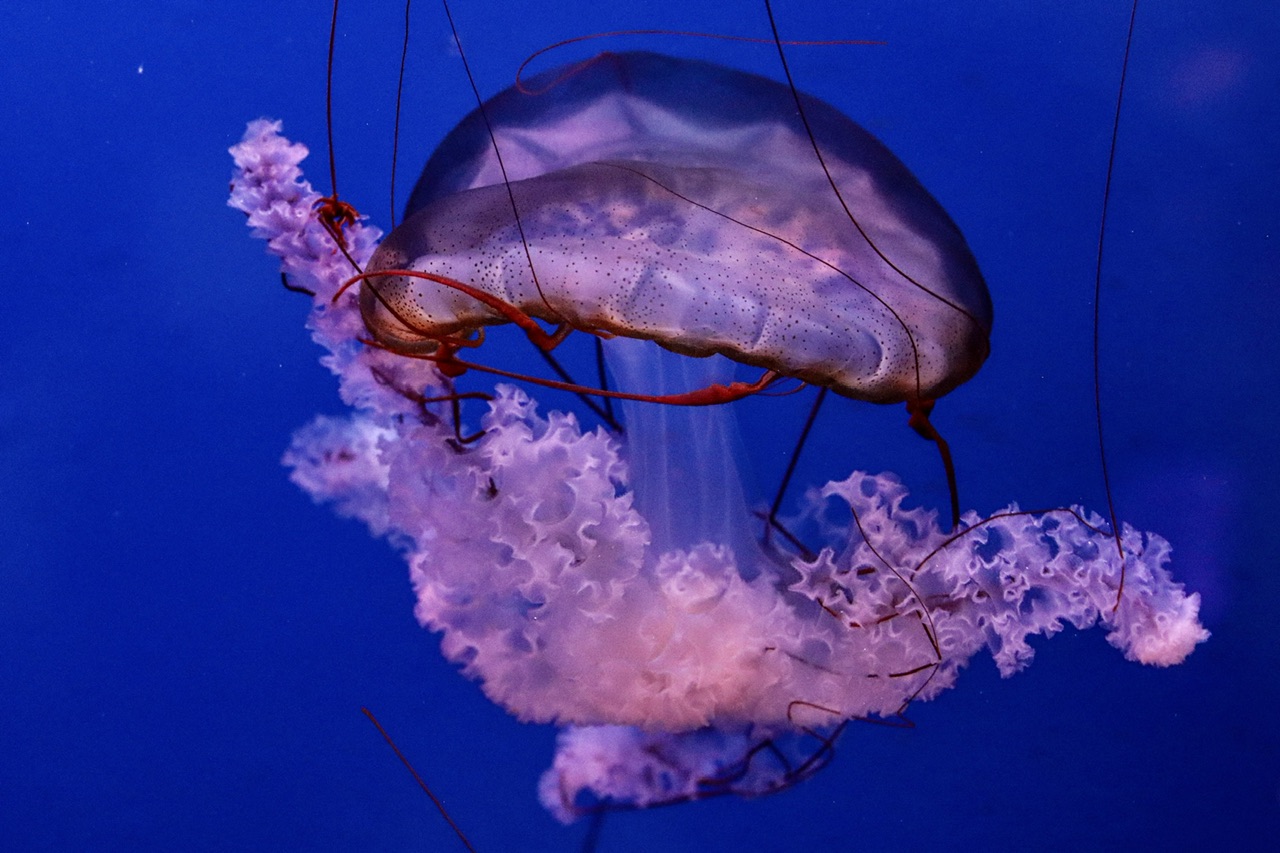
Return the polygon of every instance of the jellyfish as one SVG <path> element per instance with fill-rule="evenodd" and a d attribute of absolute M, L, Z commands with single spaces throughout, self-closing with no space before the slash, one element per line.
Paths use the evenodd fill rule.
<path fill-rule="evenodd" d="M 342 250 L 314 212 L 322 197 L 301 176 L 306 147 L 282 137 L 279 122 L 256 120 L 236 147 L 232 200 L 296 286 L 315 294 L 308 325 L 353 415 L 318 419 L 297 432 L 284 460 L 302 489 L 389 540 L 407 559 L 420 624 L 440 634 L 442 652 L 516 718 L 564 727 L 538 794 L 551 813 L 568 822 L 594 803 L 643 806 L 723 793 L 760 794 L 790 785 L 822 766 L 845 720 L 892 717 L 951 688 L 968 661 L 985 648 L 1006 677 L 1031 663 L 1030 637 L 1100 625 L 1126 658 L 1156 667 L 1178 664 L 1208 635 L 1198 621 L 1199 599 L 1170 576 L 1168 542 L 1075 507 L 1028 514 L 1015 504 L 985 517 L 966 512 L 956 530 L 943 529 L 934 511 L 911 505 L 906 485 L 893 474 L 854 472 L 812 490 L 807 512 L 823 541 L 809 553 L 761 539 L 735 446 L 734 405 L 678 406 L 632 399 L 624 403 L 625 433 L 585 429 L 573 412 L 546 411 L 519 385 L 497 384 L 475 440 L 463 445 L 445 410 L 452 385 L 429 356 L 486 326 L 533 317 L 601 334 L 617 387 L 659 399 L 730 382 L 739 363 L 874 402 L 932 400 L 973 376 L 985 357 L 991 307 L 978 269 L 950 218 L 886 148 L 831 106 L 803 97 L 811 129 L 801 128 L 790 87 L 713 65 L 646 54 L 607 55 L 542 96 L 506 91 L 486 104 L 493 137 L 475 112 L 448 136 L 427 165 L 402 225 L 386 238 L 363 218 L 342 231 Z M 696 111 L 684 99 L 694 85 L 720 93 Z M 348 287 L 353 262 L 365 271 L 359 288 Z"/>

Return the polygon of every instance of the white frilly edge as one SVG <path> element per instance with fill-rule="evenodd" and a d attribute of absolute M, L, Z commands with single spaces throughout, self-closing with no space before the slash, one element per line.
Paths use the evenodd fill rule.
<path fill-rule="evenodd" d="M 736 791 L 762 792 L 786 783 L 794 766 L 765 757 L 745 768 L 735 766 L 766 736 L 802 756 L 800 728 L 827 728 L 846 717 L 894 714 L 906 701 L 931 698 L 949 686 L 973 654 L 986 647 L 1006 677 L 1031 662 L 1030 636 L 1103 624 L 1109 641 L 1132 660 L 1161 667 L 1179 663 L 1209 634 L 1198 622 L 1199 598 L 1171 579 L 1165 539 L 1123 528 L 1125 590 L 1115 607 L 1122 562 L 1102 519 L 1077 508 L 1030 516 L 1010 507 L 984 520 L 972 512 L 962 522 L 971 532 L 951 538 L 938 527 L 936 513 L 903 507 L 908 491 L 893 475 L 856 473 L 821 490 L 824 517 L 859 520 L 829 525 L 829 544 L 812 563 L 795 558 L 786 578 L 760 557 L 708 542 L 685 551 L 651 554 L 648 523 L 634 509 L 617 439 L 600 431 L 583 434 L 572 414 L 541 415 L 521 390 L 500 385 L 483 424 L 487 434 L 465 454 L 449 446 L 450 429 L 425 422 L 401 389 L 429 391 L 441 382 L 432 365 L 365 346 L 355 289 L 333 298 L 372 252 L 382 234 L 362 220 L 346 229 L 349 261 L 314 216 L 319 197 L 298 168 L 308 150 L 280 136 L 281 123 L 258 119 L 237 146 L 230 205 L 244 212 L 292 284 L 315 292 L 308 324 L 355 415 L 347 419 L 320 418 L 298 432 L 285 460 L 300 487 L 396 543 L 410 564 L 420 622 L 442 633 L 444 653 L 481 682 L 487 694 L 523 719 L 568 724 L 540 789 L 544 803 L 562 820 L 574 819 L 582 794 L 638 806 L 705 794 L 708 780 L 734 770 Z M 747 581 L 739 561 L 754 563 Z"/>

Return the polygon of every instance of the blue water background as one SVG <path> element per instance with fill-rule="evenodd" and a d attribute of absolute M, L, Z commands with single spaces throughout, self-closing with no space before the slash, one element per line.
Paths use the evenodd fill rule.
<path fill-rule="evenodd" d="M 552 754 L 553 729 L 516 723 L 438 657 L 437 639 L 415 625 L 405 566 L 387 547 L 311 502 L 288 482 L 278 459 L 297 425 L 343 408 L 302 327 L 307 301 L 281 289 L 275 267 L 225 202 L 231 146 L 251 118 L 272 116 L 313 149 L 309 176 L 324 188 L 324 59 L 329 7 L 325 1 L 112 3 L 43 1 L 0 7 L 0 256 L 5 262 L 0 354 L 0 848 L 8 850 L 460 850 L 358 708 L 373 707 L 481 850 L 576 850 L 586 826 L 560 827 L 537 805 L 533 785 Z M 911 709 L 915 730 L 851 727 L 831 769 L 791 791 L 758 801 L 723 800 L 608 818 L 600 850 L 1264 849 L 1280 830 L 1277 477 L 1280 140 L 1280 14 L 1269 3 L 1148 3 L 1139 16 L 1113 190 L 1103 307 L 1103 392 L 1119 515 L 1174 540 L 1177 573 L 1204 596 L 1203 617 L 1215 636 L 1181 667 L 1159 671 L 1123 661 L 1097 631 L 1041 641 L 1031 670 L 1005 681 L 980 657 L 952 693 Z M 982 264 L 997 307 L 991 359 L 974 381 L 944 400 L 935 418 L 956 449 L 964 504 L 988 513 L 1014 499 L 1026 506 L 1104 505 L 1093 428 L 1090 327 L 1097 224 L 1127 13 L 1124 3 L 777 2 L 786 37 L 885 39 L 887 46 L 791 49 L 800 86 L 836 104 L 885 140 L 954 214 Z M 592 31 L 646 26 L 766 36 L 763 8 L 755 2 L 455 2 L 454 11 L 483 93 L 509 86 L 520 59 L 555 40 Z M 342 192 L 385 224 L 400 5 L 347 2 L 340 29 L 334 109 Z M 820 425 L 800 481 L 818 483 L 857 468 L 899 471 L 923 503 L 944 506 L 935 456 L 906 429 L 903 412 L 837 400 Z M 400 167 L 411 178 L 439 138 L 473 104 L 439 6 L 417 3 Z M 806 403 L 793 397 L 743 404 L 762 494 L 772 488 Z M 649 47 L 778 74 L 772 49 L 654 36 L 565 51 L 565 60 L 608 47 Z M 529 356 L 512 337 L 491 352 L 516 363 Z"/>

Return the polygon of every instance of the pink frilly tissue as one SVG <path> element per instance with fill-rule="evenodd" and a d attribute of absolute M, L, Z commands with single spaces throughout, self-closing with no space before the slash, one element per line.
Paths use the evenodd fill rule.
<path fill-rule="evenodd" d="M 784 785 L 806 766 L 798 741 L 851 718 L 895 715 L 910 701 L 930 699 L 949 687 L 972 656 L 985 647 L 1006 677 L 1026 666 L 1034 656 L 1028 637 L 1101 624 L 1127 659 L 1160 667 L 1180 663 L 1208 634 L 1198 621 L 1199 596 L 1186 593 L 1165 568 L 1171 551 L 1164 538 L 1123 527 L 1124 590 L 1117 600 L 1122 561 L 1104 520 L 1077 508 L 1028 515 L 1011 506 L 985 519 L 969 512 L 956 535 L 941 531 L 934 512 L 906 506 L 907 490 L 894 475 L 856 473 L 819 490 L 826 544 L 812 560 L 767 550 L 750 531 L 760 523 L 744 506 L 732 533 L 720 525 L 703 540 L 669 536 L 665 513 L 637 495 L 671 493 L 661 464 L 629 462 L 646 440 L 631 424 L 624 439 L 600 429 L 584 433 L 573 413 L 541 413 L 521 389 L 499 384 L 481 424 L 484 436 L 460 452 L 449 419 L 419 401 L 444 389 L 433 364 L 366 346 L 355 288 L 333 299 L 354 268 L 314 216 L 319 196 L 300 175 L 307 149 L 280 136 L 280 123 L 259 119 L 231 151 L 237 165 L 229 204 L 247 214 L 254 235 L 267 240 L 292 285 L 315 292 L 308 325 L 354 414 L 345 419 L 319 418 L 297 432 L 284 460 L 302 489 L 395 543 L 408 560 L 421 624 L 441 634 L 443 652 L 520 720 L 566 725 L 540 791 L 547 808 L 566 821 L 590 798 L 637 806 L 699 796 L 729 778 L 735 791 L 757 794 Z M 351 260 L 366 262 L 382 234 L 362 220 L 345 230 Z M 696 417 L 730 418 L 732 407 L 700 409 Z"/>

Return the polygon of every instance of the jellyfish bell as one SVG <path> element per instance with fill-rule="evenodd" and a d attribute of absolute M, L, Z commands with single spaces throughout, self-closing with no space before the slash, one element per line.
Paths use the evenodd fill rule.
<path fill-rule="evenodd" d="M 700 61 L 634 52 L 608 53 L 505 90 L 466 117 L 437 147 L 411 196 L 404 221 L 382 243 L 365 270 L 360 310 L 376 341 L 399 352 L 433 351 L 446 337 L 511 319 L 475 293 L 395 272 L 404 270 L 456 280 L 531 317 L 580 329 L 651 341 L 684 356 L 722 355 L 863 400 L 881 403 L 936 399 L 972 377 L 987 356 L 992 307 L 984 281 L 962 235 L 945 211 L 886 147 L 832 106 L 766 78 Z"/>
<path fill-rule="evenodd" d="M 747 529 L 752 516 L 724 433 L 731 410 L 638 405 L 626 438 L 583 429 L 572 414 L 540 412 L 524 390 L 500 385 L 483 419 L 484 436 L 463 450 L 425 400 L 445 384 L 428 361 L 409 358 L 455 334 L 522 315 L 618 335 L 611 357 L 625 384 L 706 383 L 732 360 L 769 367 L 864 400 L 893 401 L 948 390 L 974 373 L 985 355 L 991 308 L 971 257 L 950 220 L 896 160 L 816 102 L 819 148 L 835 161 L 836 183 L 872 239 L 864 241 L 812 168 L 784 159 L 777 173 L 744 168 L 773 144 L 799 158 L 806 142 L 759 78 L 687 61 L 628 54 L 569 77 L 567 106 L 498 107 L 495 135 L 504 158 L 512 150 L 511 183 L 492 183 L 488 133 L 465 125 L 445 142 L 415 194 L 414 213 L 369 263 L 379 236 L 365 221 L 346 228 L 346 251 L 369 271 L 359 295 L 341 288 L 350 268 L 312 211 L 319 198 L 298 170 L 306 149 L 282 138 L 278 124 L 256 121 L 233 151 L 239 169 L 231 199 L 316 301 L 309 325 L 355 414 L 346 420 L 321 419 L 299 432 L 286 458 L 296 483 L 404 548 L 417 598 L 416 614 L 490 697 L 522 719 L 568 725 L 540 795 L 556 816 L 572 820 L 586 794 L 633 806 L 691 798 L 716 789 L 759 794 L 795 782 L 820 765 L 842 720 L 898 714 L 909 702 L 938 696 L 976 652 L 987 649 L 1007 676 L 1030 663 L 1030 636 L 1100 624 L 1128 658 L 1155 665 L 1177 664 L 1207 635 L 1197 620 L 1198 598 L 1171 579 L 1165 540 L 1125 528 L 1119 557 L 1103 519 L 1079 509 L 966 515 L 964 531 L 948 535 L 929 511 L 910 507 L 905 485 L 891 475 L 850 474 L 816 492 L 823 542 L 812 556 L 766 547 Z M 707 119 L 663 102 L 691 80 L 748 88 L 766 108 L 761 119 L 731 122 L 732 100 L 716 99 Z M 483 289 L 489 301 L 452 286 L 394 272 L 408 268 Z M 583 132 L 583 127 L 617 130 L 641 127 L 640 142 Z M 864 168 L 877 157 L 899 177 L 882 183 Z M 710 138 L 738 139 L 733 155 L 716 154 Z M 542 137 L 528 110 L 561 129 Z M 670 68 L 670 87 L 649 66 Z M 856 138 L 845 144 L 823 122 Z M 619 79 L 643 80 L 637 95 Z M 795 745 L 816 732 L 807 755 Z M 586 150 L 558 150 L 567 138 Z"/>

